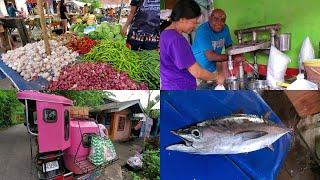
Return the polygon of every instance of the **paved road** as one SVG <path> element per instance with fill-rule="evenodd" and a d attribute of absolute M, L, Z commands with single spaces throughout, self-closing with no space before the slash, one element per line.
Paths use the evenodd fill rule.
<path fill-rule="evenodd" d="M 34 173 L 31 173 L 31 167 L 30 169 L 31 161 L 30 155 L 29 140 L 26 128 L 23 124 L 21 124 L 9 128 L 0 132 L 0 180 L 32 180 L 36 177 Z"/>
<path fill-rule="evenodd" d="M 36 171 L 34 164 L 31 169 L 30 151 L 29 140 L 29 136 L 25 127 L 23 124 L 21 124 L 9 128 L 5 130 L 0 131 L 0 180 L 32 180 L 37 179 Z M 134 155 L 136 151 L 141 150 L 142 141 L 131 141 L 133 142 L 122 143 L 116 142 L 114 143 L 119 159 L 115 164 L 106 168 L 104 175 L 98 179 L 101 180 L 120 180 L 123 178 L 127 180 L 126 176 L 122 177 L 121 166 L 125 165 L 128 158 Z"/>

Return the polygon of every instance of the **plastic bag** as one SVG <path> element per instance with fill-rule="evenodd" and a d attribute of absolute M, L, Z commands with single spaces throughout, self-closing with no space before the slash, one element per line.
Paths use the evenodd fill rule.
<path fill-rule="evenodd" d="M 89 161 L 95 165 L 98 166 L 109 162 L 116 158 L 116 153 L 113 145 L 110 139 L 106 139 L 101 137 L 95 136 L 93 136 L 91 140 L 91 148 L 89 157 Z"/>
<path fill-rule="evenodd" d="M 127 160 L 127 164 L 131 167 L 135 169 L 141 169 L 143 164 L 142 158 L 143 158 L 141 154 L 140 153 L 136 153 L 135 156 L 131 157 Z"/>
<path fill-rule="evenodd" d="M 302 65 L 303 61 L 312 60 L 315 58 L 314 49 L 311 42 L 309 36 L 308 38 L 307 36 L 303 42 L 300 52 L 299 57 L 299 65 L 302 70 L 304 70 L 303 63 Z"/>
<path fill-rule="evenodd" d="M 297 77 L 297 80 L 295 81 L 287 87 L 287 90 L 318 90 L 318 88 L 317 84 L 314 83 L 310 81 L 304 79 L 304 75 L 303 74 L 299 74 Z"/>
<path fill-rule="evenodd" d="M 290 60 L 289 56 L 288 56 L 277 49 L 276 47 L 272 46 L 271 47 L 268 63 L 267 72 L 267 82 L 271 89 L 278 89 L 277 82 L 284 82 L 284 78 L 286 70 L 288 65 L 291 60 Z"/>
<path fill-rule="evenodd" d="M 214 90 L 226 90 L 224 86 L 222 85 L 217 85 Z"/>
<path fill-rule="evenodd" d="M 104 155 L 104 160 L 107 162 L 109 162 L 115 159 L 116 157 L 116 152 L 114 148 L 113 144 L 110 139 L 104 139 L 104 145 L 103 149 Z"/>

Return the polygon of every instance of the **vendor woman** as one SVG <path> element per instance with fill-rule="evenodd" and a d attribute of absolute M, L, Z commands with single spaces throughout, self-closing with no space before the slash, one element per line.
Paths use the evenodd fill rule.
<path fill-rule="evenodd" d="M 160 25 L 160 0 L 131 0 L 131 8 L 130 13 L 127 19 L 127 21 L 123 27 L 121 32 L 123 36 L 127 35 L 127 43 L 131 48 L 133 50 L 140 50 L 138 49 L 151 50 L 158 49 L 160 32 L 159 23 Z M 128 30 L 128 35 L 127 33 Z"/>
<path fill-rule="evenodd" d="M 199 6 L 195 1 L 191 0 L 180 0 L 174 7 L 171 14 L 170 18 L 170 22 L 166 28 L 162 32 L 160 38 L 160 64 L 161 86 L 161 90 L 195 90 L 197 87 L 196 82 L 196 78 L 208 81 L 213 80 L 217 82 L 217 84 L 223 84 L 224 80 L 224 76 L 217 73 L 216 72 L 212 73 L 200 67 L 196 60 L 194 56 L 190 45 L 181 33 L 191 33 L 198 24 L 198 19 L 201 14 L 201 10 Z"/>

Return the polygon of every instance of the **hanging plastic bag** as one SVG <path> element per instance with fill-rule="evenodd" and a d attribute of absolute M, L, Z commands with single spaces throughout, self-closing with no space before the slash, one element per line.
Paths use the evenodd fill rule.
<path fill-rule="evenodd" d="M 303 63 L 302 65 L 303 61 L 313 60 L 315 58 L 314 49 L 311 42 L 309 37 L 306 37 L 303 42 L 300 52 L 299 57 L 299 65 L 302 70 L 304 70 Z"/>
<path fill-rule="evenodd" d="M 113 144 L 110 139 L 104 139 L 104 148 L 103 146 L 104 158 L 105 162 L 107 163 L 115 159 L 116 157 L 116 152 L 114 147 Z"/>
<path fill-rule="evenodd" d="M 143 158 L 141 154 L 137 152 L 135 155 L 136 156 L 131 157 L 127 160 L 127 164 L 134 169 L 141 169 L 143 164 L 142 158 L 143 160 Z"/>
<path fill-rule="evenodd" d="M 89 157 L 89 161 L 95 165 L 98 166 L 102 165 L 111 161 L 115 159 L 116 157 L 116 153 L 113 145 L 110 139 L 106 139 L 98 136 L 93 136 L 91 140 L 91 148 Z"/>
<path fill-rule="evenodd" d="M 289 56 L 288 56 L 277 49 L 276 47 L 272 46 L 271 47 L 268 63 L 267 72 L 267 80 L 268 86 L 272 89 L 278 89 L 277 82 L 284 82 L 284 78 L 286 70 L 288 65 L 291 60 L 290 60 Z"/>

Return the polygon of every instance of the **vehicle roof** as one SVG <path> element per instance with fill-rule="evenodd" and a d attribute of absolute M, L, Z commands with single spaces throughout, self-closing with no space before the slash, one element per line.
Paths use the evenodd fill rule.
<path fill-rule="evenodd" d="M 37 91 L 32 91 L 28 90 L 26 91 L 21 91 L 17 93 L 17 98 L 20 99 L 26 99 L 39 101 L 46 102 L 50 102 L 63 104 L 68 105 L 73 105 L 73 101 L 69 99 L 62 96 L 51 94 L 44 93 Z"/>

